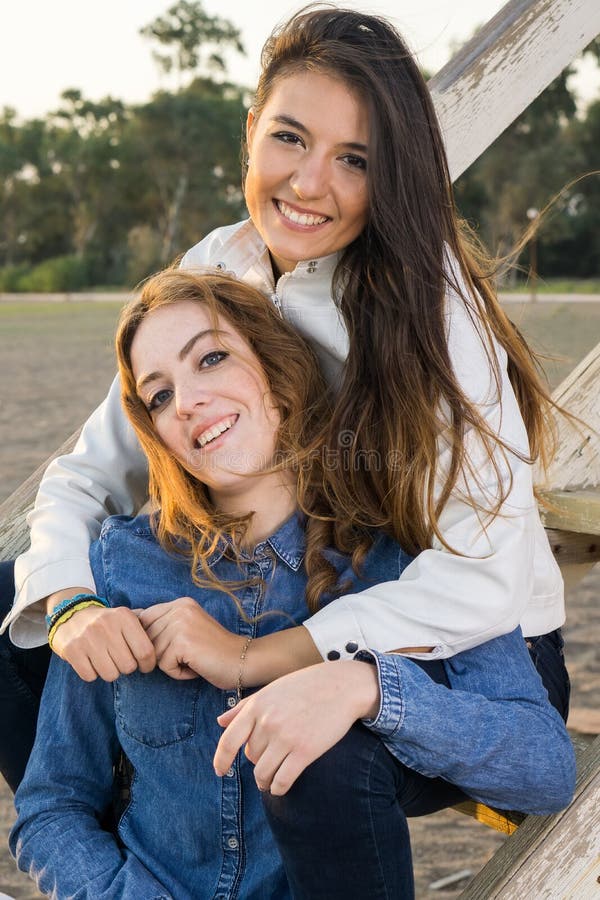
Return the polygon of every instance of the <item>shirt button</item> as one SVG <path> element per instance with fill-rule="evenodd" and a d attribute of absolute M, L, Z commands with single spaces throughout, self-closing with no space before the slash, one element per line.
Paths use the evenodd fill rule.
<path fill-rule="evenodd" d="M 331 661 L 339 660 L 341 655 L 339 651 L 335 650 L 332 650 L 327 653 L 327 659 Z"/>
<path fill-rule="evenodd" d="M 233 767 L 227 771 L 226 776 L 231 778 L 232 777 L 235 775 L 235 771 Z"/>
<path fill-rule="evenodd" d="M 227 699 L 227 705 L 230 709 L 231 708 L 235 707 L 237 703 L 237 698 L 234 696 L 229 696 Z"/>
<path fill-rule="evenodd" d="M 229 848 L 233 850 L 238 848 L 239 844 L 238 840 L 234 837 L 233 836 L 228 839 L 227 843 Z"/>
<path fill-rule="evenodd" d="M 358 645 L 356 642 L 352 641 L 346 644 L 345 649 L 347 653 L 355 653 L 358 649 Z"/>

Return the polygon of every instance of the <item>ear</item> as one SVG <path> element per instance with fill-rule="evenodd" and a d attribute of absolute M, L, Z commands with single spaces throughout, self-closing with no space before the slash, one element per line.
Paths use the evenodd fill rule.
<path fill-rule="evenodd" d="M 248 111 L 246 125 L 246 143 L 248 151 L 250 155 L 254 131 L 258 120 L 255 114 L 252 106 Z"/>

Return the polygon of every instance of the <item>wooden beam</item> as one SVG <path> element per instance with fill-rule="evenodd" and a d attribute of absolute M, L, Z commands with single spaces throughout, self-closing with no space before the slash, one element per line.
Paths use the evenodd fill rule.
<path fill-rule="evenodd" d="M 600 871 L 600 736 L 578 758 L 578 774 L 574 800 L 566 810 L 556 815 L 543 817 L 529 816 L 512 836 L 508 838 L 482 870 L 460 895 L 461 900 L 513 900 L 517 898 L 590 898 L 598 896 Z"/>
<path fill-rule="evenodd" d="M 29 532 L 26 522 L 26 516 L 33 505 L 41 478 L 50 462 L 58 456 L 71 452 L 79 434 L 80 428 L 40 466 L 36 469 L 22 485 L 0 505 L 0 560 L 11 560 L 27 549 L 29 545 Z"/>
<path fill-rule="evenodd" d="M 596 534 L 578 533 L 550 528 L 546 528 L 546 533 L 554 556 L 561 568 L 568 565 L 579 565 L 583 564 L 592 565 L 600 560 L 600 537 Z"/>
<path fill-rule="evenodd" d="M 444 134 L 452 179 L 456 180 L 527 107 L 600 31 L 600 3 L 596 0 L 511 0 L 430 80 L 429 85 Z"/>
<path fill-rule="evenodd" d="M 600 405 L 597 400 L 600 381 L 600 342 L 573 370 L 570 374 L 554 391 L 552 399 L 580 421 L 574 421 L 558 413 L 555 416 L 557 439 L 556 453 L 543 480 L 551 491 L 562 491 L 597 486 L 600 482 Z"/>
<path fill-rule="evenodd" d="M 541 516 L 546 527 L 563 531 L 574 532 L 585 536 L 581 546 L 589 539 L 592 553 L 596 552 L 600 534 L 600 489 L 589 488 L 584 490 L 555 491 L 543 492 L 542 497 L 551 505 L 546 508 L 540 507 Z"/>

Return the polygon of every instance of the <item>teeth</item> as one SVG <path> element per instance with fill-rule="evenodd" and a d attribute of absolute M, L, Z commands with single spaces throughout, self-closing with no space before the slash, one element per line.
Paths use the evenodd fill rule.
<path fill-rule="evenodd" d="M 327 216 L 316 216 L 308 214 L 299 214 L 282 201 L 278 201 L 277 203 L 279 211 L 288 219 L 294 223 L 306 226 L 310 226 L 322 224 L 326 222 L 328 218 Z"/>
<path fill-rule="evenodd" d="M 196 440 L 197 445 L 203 447 L 210 442 L 232 427 L 235 422 L 235 418 L 230 418 L 216 424 L 201 434 Z"/>

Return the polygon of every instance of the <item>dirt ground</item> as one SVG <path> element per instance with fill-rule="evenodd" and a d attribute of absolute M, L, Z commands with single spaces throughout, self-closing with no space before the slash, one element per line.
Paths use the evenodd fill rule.
<path fill-rule="evenodd" d="M 0 503 L 75 429 L 106 392 L 114 370 L 111 342 L 118 304 L 0 304 Z M 468 877 L 446 889 L 431 891 L 430 883 L 466 869 L 475 875 L 503 841 L 502 835 L 451 811 L 410 822 L 418 900 L 457 897 L 468 881 Z M 567 657 L 573 686 L 571 724 L 580 732 L 599 733 L 598 697 L 600 693 L 600 570 L 595 568 L 567 599 L 568 618 L 565 630 Z M 526 304 L 509 303 L 509 314 L 527 334 L 535 338 L 537 346 L 564 358 L 551 367 L 551 380 L 555 385 L 600 338 L 600 305 L 540 304 L 534 309 Z M 28 878 L 17 870 L 6 848 L 6 838 L 13 819 L 13 807 L 8 791 L 4 786 L 0 787 L 0 890 L 19 900 L 33 900 L 40 896 Z"/>

